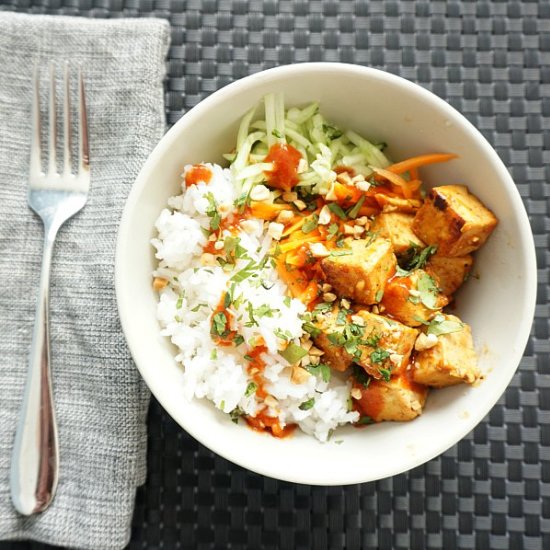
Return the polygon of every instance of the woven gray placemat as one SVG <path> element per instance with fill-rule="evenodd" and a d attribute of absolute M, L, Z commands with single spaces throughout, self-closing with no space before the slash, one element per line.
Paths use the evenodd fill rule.
<path fill-rule="evenodd" d="M 550 141 L 550 4 L 546 1 L 398 1 L 152 0 L 2 0 L 9 7 L 27 11 L 77 14 L 88 17 L 153 16 L 169 18 L 172 26 L 172 45 L 169 55 L 166 95 L 167 118 L 170 125 L 205 96 L 229 82 L 265 68 L 298 61 L 341 61 L 373 66 L 398 74 L 431 90 L 457 108 L 481 130 L 510 169 L 530 215 L 539 261 L 539 293 L 534 327 L 522 363 L 508 390 L 487 418 L 468 436 L 444 455 L 411 472 L 368 485 L 326 488 L 289 485 L 258 476 L 218 458 L 188 436 L 153 402 L 149 422 L 148 482 L 138 493 L 131 548 L 267 548 L 447 548 L 550 548 L 550 370 L 549 317 Z"/>

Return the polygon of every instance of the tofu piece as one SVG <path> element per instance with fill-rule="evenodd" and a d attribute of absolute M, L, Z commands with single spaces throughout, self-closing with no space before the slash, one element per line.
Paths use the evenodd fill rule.
<path fill-rule="evenodd" d="M 417 236 L 429 245 L 437 244 L 439 253 L 444 256 L 463 256 L 481 247 L 499 222 L 492 212 L 488 209 L 463 185 L 449 185 L 432 188 L 423 205 L 416 214 L 413 224 L 413 229 Z"/>
<path fill-rule="evenodd" d="M 470 255 L 454 257 L 448 257 L 435 253 L 428 261 L 425 268 L 426 272 L 437 280 L 443 294 L 449 297 L 463 284 L 471 270 L 473 263 L 473 257 Z"/>
<path fill-rule="evenodd" d="M 409 213 L 414 215 L 422 205 L 422 201 L 415 199 L 408 199 L 400 197 L 394 197 L 380 193 L 374 195 L 375 199 L 384 212 L 400 212 Z"/>
<path fill-rule="evenodd" d="M 361 395 L 359 399 L 354 399 L 357 408 L 362 416 L 369 416 L 374 422 L 389 421 L 406 421 L 414 419 L 422 413 L 429 389 L 412 381 L 408 373 L 405 372 L 398 376 L 392 377 L 389 382 L 381 380 L 371 380 L 367 387 L 362 384 L 355 382 L 352 392 L 352 396 L 360 391 Z"/>
<path fill-rule="evenodd" d="M 448 298 L 440 292 L 437 280 L 432 277 L 425 271 L 421 269 L 416 269 L 406 276 L 397 276 L 391 279 L 386 286 L 382 300 L 382 304 L 385 308 L 385 313 L 411 327 L 419 326 L 427 322 L 449 302 Z"/>
<path fill-rule="evenodd" d="M 467 324 L 463 323 L 463 330 L 438 336 L 436 345 L 428 349 L 418 352 L 412 370 L 413 380 L 417 383 L 435 387 L 442 387 L 465 383 L 473 384 L 481 375 L 477 365 L 477 356 L 474 349 L 471 330 Z M 451 315 L 443 315 L 444 319 L 461 323 L 460 319 Z"/>
<path fill-rule="evenodd" d="M 407 366 L 418 334 L 418 330 L 382 316 L 363 310 L 358 310 L 355 315 L 363 319 L 364 325 L 364 331 L 363 342 L 370 342 L 371 345 L 360 345 L 361 357 L 354 361 L 364 368 L 367 373 L 376 378 L 384 377 L 379 369 L 385 369 L 393 373 L 402 372 Z"/>
<path fill-rule="evenodd" d="M 342 310 L 337 306 L 332 311 L 319 317 L 316 323 L 317 328 L 322 332 L 314 338 L 316 346 L 324 351 L 323 360 L 329 363 L 335 370 L 344 371 L 354 362 L 362 366 L 367 373 L 375 378 L 382 378 L 401 371 L 407 367 L 419 331 L 406 326 L 400 323 L 369 312 L 365 310 L 360 310 L 354 313 Z"/>
<path fill-rule="evenodd" d="M 371 231 L 377 232 L 379 236 L 390 239 L 395 254 L 399 254 L 405 252 L 413 245 L 419 246 L 423 248 L 426 246 L 416 235 L 412 229 L 412 224 L 414 219 L 414 215 L 400 212 L 381 212 L 375 219 L 371 227 Z"/>
<path fill-rule="evenodd" d="M 372 242 L 362 239 L 349 241 L 348 245 L 351 249 L 352 254 L 340 256 L 330 256 L 322 260 L 321 267 L 329 283 L 340 297 L 346 297 L 365 305 L 373 304 L 377 302 L 389 278 L 395 273 L 396 263 L 396 258 L 393 252 L 391 243 L 388 239 L 376 238 Z"/>
<path fill-rule="evenodd" d="M 336 334 L 343 334 L 345 325 L 340 323 L 338 316 L 340 309 L 337 305 L 332 310 L 322 315 L 319 315 L 315 323 L 316 326 L 320 331 L 319 335 L 314 338 L 315 345 L 323 351 L 322 362 L 326 362 L 334 369 L 338 371 L 344 371 L 350 366 L 353 361 L 353 357 L 346 351 L 342 345 L 338 345 L 329 339 L 329 335 Z"/>

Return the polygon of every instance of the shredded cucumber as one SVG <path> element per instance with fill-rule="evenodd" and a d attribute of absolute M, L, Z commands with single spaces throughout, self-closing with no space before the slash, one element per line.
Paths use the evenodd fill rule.
<path fill-rule="evenodd" d="M 385 168 L 391 163 L 378 146 L 351 130 L 344 132 L 327 121 L 319 111 L 319 104 L 314 102 L 301 109 L 293 107 L 285 111 L 283 93 L 270 93 L 265 96 L 263 102 L 263 112 L 254 120 L 257 108 L 252 109 L 246 113 L 242 120 L 238 131 L 236 152 L 223 156 L 231 162 L 231 168 L 237 181 L 241 182 L 243 191 L 247 191 L 255 185 L 266 181 L 266 174 L 272 167 L 272 163 L 265 163 L 265 158 L 272 146 L 277 143 L 288 143 L 303 154 L 298 173 L 299 181 L 298 186 L 307 188 L 309 193 L 327 194 L 336 178 L 335 167 L 341 165 L 350 167 L 358 174 L 368 178 L 373 172 L 372 167 Z"/>

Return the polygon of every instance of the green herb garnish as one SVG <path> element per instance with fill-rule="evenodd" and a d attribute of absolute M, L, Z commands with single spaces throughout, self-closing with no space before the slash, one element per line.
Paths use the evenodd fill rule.
<path fill-rule="evenodd" d="M 308 365 L 306 368 L 307 371 L 316 376 L 320 375 L 323 381 L 327 383 L 330 381 L 331 375 L 331 370 L 330 366 L 326 364 L 321 363 L 317 365 Z"/>
<path fill-rule="evenodd" d="M 333 202 L 328 204 L 328 208 L 337 216 L 341 219 L 343 220 L 347 220 L 347 216 L 344 210 L 336 203 Z"/>
<path fill-rule="evenodd" d="M 248 382 L 250 383 L 248 384 L 244 395 L 246 397 L 248 397 L 254 394 L 256 391 L 258 387 L 256 383 L 252 382 Z"/>
<path fill-rule="evenodd" d="M 315 402 L 315 398 L 312 398 L 302 403 L 299 407 L 299 409 L 305 411 L 310 409 L 314 406 Z"/>

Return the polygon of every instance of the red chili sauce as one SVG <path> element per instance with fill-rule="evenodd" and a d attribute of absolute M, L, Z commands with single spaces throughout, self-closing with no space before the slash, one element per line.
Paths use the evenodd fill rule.
<path fill-rule="evenodd" d="M 302 157 L 301 153 L 295 148 L 290 145 L 277 143 L 271 147 L 266 157 L 264 162 L 270 162 L 274 164 L 274 169 L 266 173 L 267 180 L 271 186 L 285 191 L 289 190 L 298 183 L 298 166 L 299 162 Z"/>
<path fill-rule="evenodd" d="M 209 183 L 212 177 L 212 173 L 210 169 L 202 164 L 198 164 L 192 166 L 187 172 L 185 176 L 185 183 L 186 187 L 203 182 L 207 184 Z"/>
<path fill-rule="evenodd" d="M 247 416 L 245 419 L 249 426 L 255 430 L 267 432 L 278 438 L 282 438 L 291 434 L 295 429 L 297 425 L 287 425 L 282 427 L 277 417 L 273 417 L 268 415 L 265 408 L 254 417 Z M 267 352 L 267 346 L 261 345 L 253 348 L 248 354 L 249 357 L 248 372 L 254 382 L 257 386 L 256 395 L 261 398 L 264 399 L 268 394 L 264 387 L 264 379 L 262 374 L 265 367 L 265 363 L 261 357 L 262 354 Z"/>

